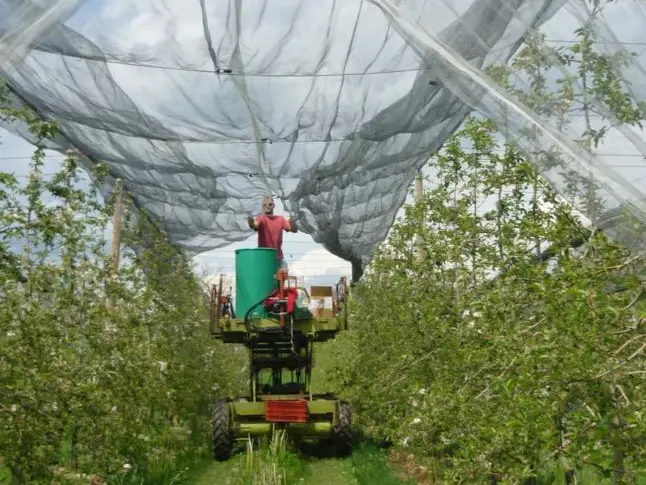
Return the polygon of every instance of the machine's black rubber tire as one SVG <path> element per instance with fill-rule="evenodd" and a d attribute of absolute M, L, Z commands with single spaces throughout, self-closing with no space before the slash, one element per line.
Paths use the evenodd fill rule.
<path fill-rule="evenodd" d="M 232 451 L 234 439 L 230 425 L 230 409 L 228 403 L 223 400 L 219 400 L 214 403 L 212 418 L 212 440 L 213 456 L 216 461 L 225 461 L 230 458 Z"/>
<path fill-rule="evenodd" d="M 333 443 L 335 455 L 340 457 L 350 455 L 352 452 L 352 426 L 351 409 L 349 403 L 345 401 L 340 401 L 338 405 L 338 410 L 337 421 L 333 428 Z"/>

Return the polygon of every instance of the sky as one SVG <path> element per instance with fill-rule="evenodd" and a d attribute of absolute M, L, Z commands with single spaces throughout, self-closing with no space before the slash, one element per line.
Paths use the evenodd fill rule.
<path fill-rule="evenodd" d="M 165 171 L 147 173 L 135 164 L 126 166 L 129 154 L 138 160 L 151 160 L 169 171 L 176 168 L 173 152 L 154 144 L 131 146 L 119 133 L 81 132 L 103 154 L 116 156 L 115 166 L 142 182 L 136 188 L 155 211 L 207 227 L 211 224 L 232 227 L 245 237 L 245 215 L 260 205 L 261 193 L 256 182 L 245 179 L 244 185 L 225 175 L 256 160 L 255 148 L 204 142 L 205 138 L 248 139 L 251 128 L 243 101 L 231 83 L 229 95 L 216 98 L 210 90 L 215 81 L 212 74 L 199 73 L 199 69 L 213 69 L 213 60 L 205 44 L 199 1 L 187 3 L 167 0 L 89 0 L 67 24 L 91 38 L 108 55 L 107 71 L 130 99 L 136 100 L 138 112 L 152 113 L 163 126 L 183 135 L 203 137 L 196 143 L 189 144 L 190 169 L 211 170 L 219 175 L 213 177 L 241 195 L 230 199 L 229 209 L 238 211 L 235 216 L 212 217 L 209 200 L 199 195 L 223 189 L 195 172 L 161 180 L 171 188 L 159 190 L 153 186 Z M 243 2 L 241 34 L 248 92 L 265 130 L 277 138 L 288 136 L 298 127 L 307 126 L 298 136 L 315 141 L 326 134 L 344 136 L 333 123 L 340 118 L 347 132 L 376 115 L 413 86 L 419 75 L 417 54 L 402 47 L 380 12 L 368 2 L 321 2 L 314 4 L 277 0 L 267 9 L 259 2 Z M 396 185 L 397 172 L 380 161 L 384 153 L 364 154 L 359 165 L 348 165 L 345 171 L 357 180 L 340 195 L 329 189 L 301 214 L 305 221 L 315 220 L 309 209 L 324 210 L 347 197 L 366 201 L 334 217 L 350 221 L 339 234 L 356 245 L 365 240 L 365 233 L 385 234 L 384 218 L 376 217 L 371 227 L 357 223 L 357 217 L 393 207 L 404 200 L 400 195 L 406 187 Z M 30 69 L 49 68 L 54 77 L 44 77 L 34 90 L 51 89 L 46 100 L 59 103 L 53 108 L 63 113 L 69 105 L 88 118 L 87 124 L 96 123 L 91 114 L 97 105 L 105 108 L 114 121 L 130 115 L 132 108 L 103 84 L 92 62 L 73 60 L 64 66 L 56 64 L 48 54 L 38 54 L 38 63 L 29 62 Z M 306 168 L 322 166 L 326 168 L 339 156 L 334 144 L 276 145 L 267 148 L 281 191 L 295 189 Z M 350 264 L 328 253 L 307 234 L 285 234 L 284 251 L 291 268 L 313 281 L 335 280 L 350 273 Z M 645 11 L 644 4 L 630 0 L 612 4 L 605 15 L 609 25 L 616 27 L 613 34 L 637 53 L 642 66 L 646 65 Z M 600 149 L 615 172 L 638 187 L 646 185 L 646 163 L 636 145 L 614 130 Z M 205 2 L 218 62 L 225 64 L 235 56 L 231 16 L 222 15 L 230 3 Z M 439 0 L 432 2 L 407 2 L 428 28 L 439 32 L 470 5 L 472 0 Z M 584 9 L 585 0 L 572 0 L 544 29 L 550 42 L 567 45 Z M 253 233 L 245 240 L 197 256 L 198 271 L 206 275 L 233 270 L 235 248 L 255 246 Z M 31 147 L 4 132 L 0 155 L 0 169 L 24 170 Z M 392 75 L 360 78 L 348 76 L 341 91 L 336 73 L 366 71 L 402 70 Z M 412 105 L 404 111 L 389 113 L 400 117 L 400 123 L 425 121 Z M 172 197 L 183 203 L 194 200 L 192 213 L 161 203 L 159 197 Z M 395 158 L 403 149 L 414 151 L 405 141 L 382 150 Z M 53 154 L 45 169 L 53 171 L 61 155 Z M 361 8 L 365 17 L 354 36 L 355 19 Z M 453 114 L 438 104 L 436 119 Z M 63 80 L 72 68 L 70 82 L 63 86 L 57 83 L 57 73 Z M 310 82 L 301 82 L 303 73 L 320 74 Z M 92 90 L 81 86 L 88 76 L 94 76 Z M 431 136 L 444 129 L 435 118 Z M 390 178 L 371 179 L 388 168 Z M 77 104 L 79 93 L 88 94 L 84 104 Z M 345 49 L 350 41 L 355 44 L 350 56 Z M 394 130 L 399 126 L 396 117 L 389 120 Z M 114 149 L 113 140 L 119 140 L 122 152 Z M 214 167 L 212 160 L 228 160 Z M 147 65 L 134 67 L 131 60 Z M 185 93 L 187 99 L 180 99 L 176 93 Z M 389 128 L 376 124 L 376 131 Z M 317 220 L 318 230 L 326 220 Z M 635 89 L 644 90 L 643 80 Z M 277 213 L 288 213 L 279 205 Z M 135 128 L 146 130 L 145 122 Z M 114 107 L 112 95 L 120 104 Z"/>

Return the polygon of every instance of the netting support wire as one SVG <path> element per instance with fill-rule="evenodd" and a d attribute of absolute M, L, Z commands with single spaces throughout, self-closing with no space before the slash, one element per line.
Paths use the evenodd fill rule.
<path fill-rule="evenodd" d="M 208 51 L 214 68 L 214 72 L 220 81 L 221 74 L 232 74 L 234 71 L 232 67 L 235 67 L 236 71 L 244 75 L 244 70 L 241 58 L 239 41 L 241 8 L 240 7 L 240 0 L 236 0 L 233 15 L 229 16 L 229 25 L 227 30 L 234 33 L 234 41 L 235 45 L 231 57 L 231 65 L 228 69 L 220 67 L 212 42 L 206 9 L 205 0 L 199 0 L 202 18 L 203 30 Z M 269 168 L 265 161 L 263 144 L 266 142 L 267 138 L 263 137 L 259 125 L 258 120 L 251 107 L 251 102 L 247 93 L 244 76 L 232 77 L 233 83 L 241 98 L 249 115 L 254 137 L 256 149 L 258 157 L 257 162 L 259 173 L 264 185 L 265 192 L 272 190 L 267 175 Z"/>
<path fill-rule="evenodd" d="M 452 71 L 467 78 L 482 88 L 509 110 L 518 114 L 548 137 L 566 155 L 572 158 L 583 168 L 593 173 L 596 180 L 602 180 L 609 192 L 623 198 L 623 202 L 629 202 L 638 207 L 642 213 L 646 213 L 646 204 L 642 199 L 642 195 L 634 188 L 632 184 L 616 173 L 612 175 L 601 173 L 597 167 L 598 158 L 576 146 L 551 127 L 544 123 L 518 100 L 503 92 L 502 88 L 482 72 L 475 69 L 445 44 L 422 28 L 411 18 L 410 14 L 394 6 L 391 0 L 369 0 L 383 12 L 393 26 L 404 38 L 409 40 L 410 46 L 422 55 L 428 55 L 429 50 Z M 462 98 L 464 102 L 472 106 L 474 101 L 456 89 L 456 94 Z M 630 198 L 625 195 L 630 194 Z"/>
<path fill-rule="evenodd" d="M 258 169 L 265 187 L 265 192 L 271 192 L 271 186 L 267 177 L 270 172 L 270 166 L 266 163 L 265 156 L 264 141 L 266 139 L 261 132 L 258 119 L 253 111 L 251 103 L 246 87 L 244 76 L 235 76 L 231 78 L 238 91 L 249 115 L 253 131 L 257 154 L 257 161 Z M 236 72 L 244 73 L 244 68 L 240 48 L 241 16 L 241 0 L 235 0 L 234 15 L 230 16 L 230 23 L 235 24 L 228 30 L 234 32 L 235 44 L 231 57 L 231 66 Z"/>

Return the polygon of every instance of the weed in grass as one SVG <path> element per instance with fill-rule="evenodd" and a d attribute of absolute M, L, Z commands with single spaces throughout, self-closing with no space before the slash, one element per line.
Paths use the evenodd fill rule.
<path fill-rule="evenodd" d="M 285 433 L 280 430 L 273 434 L 270 441 L 261 441 L 256 448 L 252 440 L 247 441 L 247 451 L 245 464 L 234 481 L 235 485 L 286 485 L 294 483 L 304 472 L 304 464 L 290 448 L 290 444 Z"/>

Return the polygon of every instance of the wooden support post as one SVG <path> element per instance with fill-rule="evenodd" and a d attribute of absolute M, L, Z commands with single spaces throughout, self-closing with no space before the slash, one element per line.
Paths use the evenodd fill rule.
<path fill-rule="evenodd" d="M 424 242 L 421 234 L 423 230 L 424 226 L 424 218 L 422 217 L 420 224 L 419 230 L 416 236 L 416 243 L 418 256 L 418 260 L 421 262 L 425 260 L 426 255 L 425 254 Z M 419 204 L 423 202 L 424 198 L 423 185 L 423 174 L 420 168 L 417 173 L 415 184 L 415 202 Z"/>
<path fill-rule="evenodd" d="M 121 180 L 117 180 L 114 189 L 114 202 L 112 222 L 113 226 L 112 233 L 111 256 L 111 265 L 109 278 L 111 282 L 116 280 L 118 275 L 120 255 L 121 216 L 122 209 L 123 191 Z M 113 298 L 108 298 L 107 305 L 108 311 L 112 311 L 116 306 Z"/>
<path fill-rule="evenodd" d="M 123 191 L 121 180 L 117 180 L 114 191 L 115 195 L 114 211 L 112 221 L 113 227 L 112 232 L 112 236 L 111 257 L 112 255 L 111 275 L 112 279 L 116 279 L 118 275 L 120 255 L 121 216 L 122 210 Z"/>

